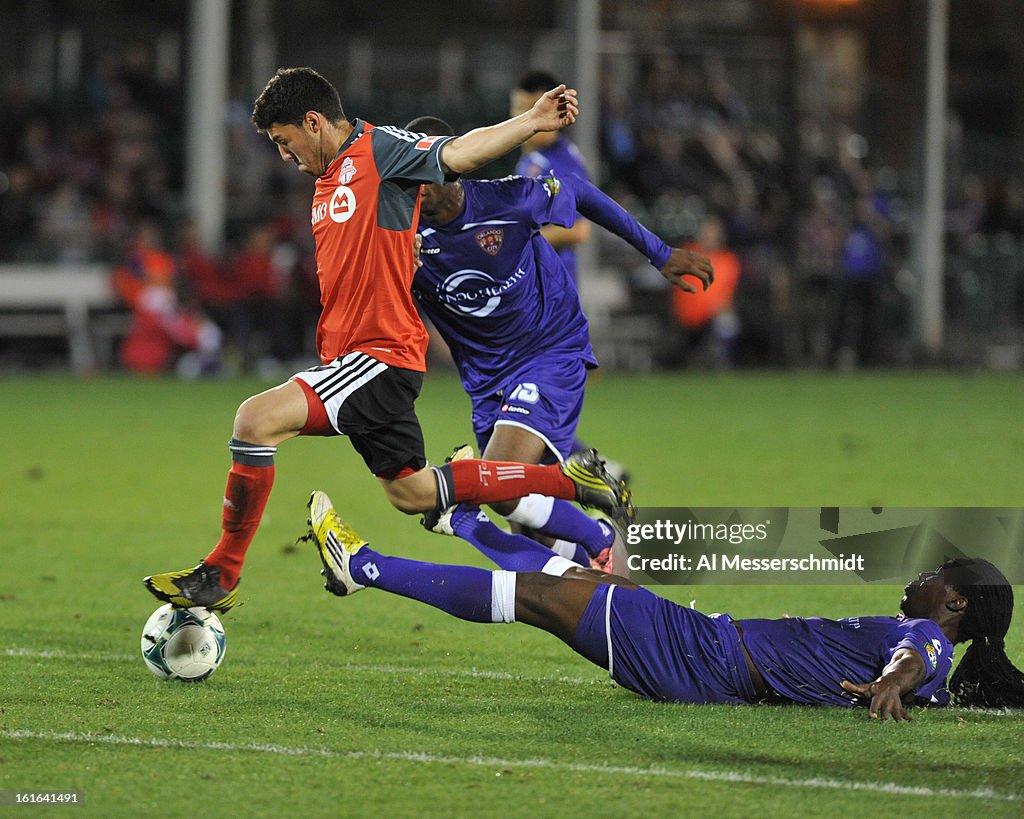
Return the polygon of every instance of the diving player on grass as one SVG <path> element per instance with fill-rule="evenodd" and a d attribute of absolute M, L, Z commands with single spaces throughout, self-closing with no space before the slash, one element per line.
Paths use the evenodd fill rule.
<path fill-rule="evenodd" d="M 539 178 L 516 176 L 487 181 L 473 180 L 424 185 L 420 218 L 420 265 L 413 279 L 412 293 L 450 348 L 463 385 L 472 402 L 472 424 L 483 458 L 535 464 L 566 461 L 575 450 L 573 443 L 583 404 L 588 370 L 598 366 L 588 337 L 588 325 L 571 272 L 540 232 L 546 224 L 571 225 L 579 213 L 624 239 L 650 260 L 669 282 L 692 293 L 696 289 L 683 277 L 693 277 L 707 289 L 714 277 L 708 258 L 688 250 L 671 248 L 592 184 L 576 176 L 551 176 Z M 521 499 L 489 504 L 513 524 L 555 539 L 554 550 L 588 567 L 592 559 L 606 566 L 615 533 L 608 523 L 592 519 L 572 504 L 534 493 Z M 488 553 L 490 549 L 514 548 L 503 532 L 465 505 L 440 524 Z M 407 124 L 406 129 L 432 137 L 451 136 L 451 127 L 435 117 L 422 117 Z"/>
<path fill-rule="evenodd" d="M 437 512 L 458 502 L 489 503 L 539 493 L 598 507 L 615 516 L 630 516 L 632 507 L 627 489 L 609 477 L 595 451 L 580 453 L 561 465 L 543 466 L 468 460 L 428 468 L 422 433 L 413 405 L 422 385 L 427 337 L 410 292 L 414 266 L 413 249 L 422 183 L 438 183 L 500 157 L 538 131 L 561 128 L 573 122 L 578 112 L 575 92 L 560 85 L 543 96 L 530 111 L 494 126 L 477 129 L 457 138 L 427 138 L 390 126 L 375 127 L 359 119 L 346 120 L 336 88 L 311 68 L 278 69 L 254 104 L 253 122 L 274 143 L 282 159 L 316 178 L 311 215 L 323 309 L 317 329 L 317 347 L 323 365 L 298 374 L 285 383 L 248 399 L 237 409 L 229 447 L 233 457 L 223 501 L 222 532 L 216 547 L 194 568 L 150 576 L 144 581 L 151 594 L 174 605 L 224 611 L 236 604 L 238 581 L 245 555 L 258 527 L 274 481 L 274 459 L 278 444 L 297 435 L 347 435 L 395 507 L 408 514 Z"/>
<path fill-rule="evenodd" d="M 959 706 L 1024 708 L 1024 675 L 1007 657 L 1003 646 L 1013 611 L 1013 593 L 1006 577 L 987 560 L 970 558 L 952 560 L 906 585 L 898 617 L 865 616 L 834 620 L 819 617 L 735 620 L 727 614 L 709 616 L 669 601 L 620 577 L 576 566 L 528 539 L 520 537 L 521 552 L 502 556 L 500 571 L 426 563 L 377 553 L 337 516 L 323 492 L 312 493 L 310 538 L 317 542 L 328 590 L 342 597 L 370 586 L 429 604 L 463 620 L 486 623 L 522 622 L 553 634 L 609 674 L 619 685 L 652 700 L 697 703 L 790 703 L 851 707 L 866 703 L 871 719 L 909 720 L 908 706 L 953 703 Z M 972 641 L 946 689 L 946 678 L 952 666 L 954 644 Z"/>

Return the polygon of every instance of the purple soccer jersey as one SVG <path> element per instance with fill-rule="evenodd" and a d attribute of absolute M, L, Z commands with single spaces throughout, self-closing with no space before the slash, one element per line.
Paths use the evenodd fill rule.
<path fill-rule="evenodd" d="M 907 647 L 919 653 L 925 661 L 925 678 L 914 692 L 916 696 L 932 703 L 946 705 L 950 699 L 944 683 L 952 665 L 953 647 L 940 628 L 932 620 L 870 616 L 833 620 L 822 618 L 755 619 L 737 621 L 743 630 L 744 642 L 751 657 L 767 683 L 784 698 L 803 703 L 846 706 L 863 704 L 863 700 L 855 699 L 841 689 L 840 684 L 843 680 L 859 683 L 875 680 L 898 648 Z"/>
<path fill-rule="evenodd" d="M 412 289 L 422 308 L 449 345 L 466 391 L 475 398 L 492 394 L 503 386 L 506 374 L 543 353 L 555 351 L 584 360 L 588 366 L 597 366 L 588 335 L 588 325 L 572 280 L 550 245 L 538 235 L 541 224 L 571 225 L 578 204 L 572 191 L 557 179 L 534 180 L 511 176 L 500 181 L 464 181 L 465 207 L 458 217 L 446 225 L 432 226 L 420 222 L 422 266 L 416 271 Z"/>
<path fill-rule="evenodd" d="M 538 232 L 543 224 L 570 225 L 578 212 L 619 235 L 660 268 L 670 256 L 671 249 L 593 185 L 575 177 L 546 177 L 535 179 L 515 176 L 493 181 L 464 181 L 465 206 L 461 214 L 448 224 L 437 226 L 420 223 L 422 267 L 414 274 L 413 291 L 422 308 L 449 345 L 467 393 L 474 399 L 490 396 L 503 387 L 508 373 L 545 354 L 582 359 L 589 368 L 596 365 L 576 287 L 560 258 Z"/>
<path fill-rule="evenodd" d="M 841 690 L 843 679 L 857 683 L 875 681 L 898 648 L 908 647 L 918 652 L 925 661 L 925 678 L 912 693 L 931 704 L 946 705 L 950 699 L 944 683 L 952 665 L 953 647 L 934 621 L 871 616 L 842 619 L 804 618 L 734 620 L 727 614 L 707 615 L 664 599 L 647 590 L 599 586 L 588 605 L 573 637 L 572 648 L 606 670 L 623 686 L 651 699 L 697 703 L 756 702 L 756 698 L 733 621 L 743 629 L 743 644 L 767 684 L 784 700 L 809 704 L 854 707 L 868 703 Z"/>
<path fill-rule="evenodd" d="M 522 156 L 516 167 L 516 174 L 528 177 L 536 177 L 553 175 L 560 177 L 573 176 L 589 181 L 589 176 L 581 155 L 574 143 L 560 135 L 554 142 L 540 150 L 532 151 Z M 573 281 L 577 281 L 577 255 L 574 247 L 568 246 L 556 251 L 563 262 Z M 574 222 L 570 222 L 566 227 L 571 226 Z"/>

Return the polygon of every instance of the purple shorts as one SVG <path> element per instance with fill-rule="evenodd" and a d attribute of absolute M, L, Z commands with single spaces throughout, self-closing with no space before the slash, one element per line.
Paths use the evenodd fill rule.
<path fill-rule="evenodd" d="M 539 357 L 510 372 L 500 391 L 485 397 L 473 400 L 472 421 L 480 452 L 484 450 L 496 426 L 506 424 L 526 428 L 545 442 L 553 460 L 561 461 L 573 451 L 573 440 L 582 410 L 587 376 L 587 364 L 582 358 L 559 356 Z"/>
<path fill-rule="evenodd" d="M 572 647 L 583 656 L 607 670 L 616 682 L 642 696 L 653 700 L 698 703 L 753 703 L 758 699 L 746 665 L 739 636 L 728 615 L 710 617 L 696 610 L 681 606 L 643 589 L 632 589 L 602 584 L 598 587 L 582 617 L 573 638 Z"/>

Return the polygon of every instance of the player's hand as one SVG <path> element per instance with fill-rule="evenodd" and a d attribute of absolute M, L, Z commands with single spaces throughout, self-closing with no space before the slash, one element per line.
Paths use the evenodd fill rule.
<path fill-rule="evenodd" d="M 670 258 L 660 270 L 664 278 L 672 284 L 689 293 L 696 293 L 697 289 L 690 283 L 684 280 L 683 276 L 690 276 L 700 280 L 705 292 L 714 280 L 714 273 L 711 261 L 706 256 L 687 249 L 673 249 Z"/>
<path fill-rule="evenodd" d="M 414 265 L 414 269 L 418 270 L 422 265 L 423 263 L 420 256 L 423 240 L 421 234 L 417 233 L 414 238 L 413 253 Z"/>
<path fill-rule="evenodd" d="M 539 98 L 530 111 L 532 123 L 535 130 L 539 132 L 546 132 L 555 131 L 574 123 L 579 112 L 577 93 L 576 89 L 569 89 L 563 84 L 547 92 Z"/>
<path fill-rule="evenodd" d="M 841 684 L 842 689 L 858 698 L 869 700 L 869 715 L 872 720 L 884 721 L 889 717 L 896 721 L 904 720 L 909 722 L 912 718 L 903 705 L 900 695 L 900 687 L 898 681 L 882 679 L 867 683 L 855 683 L 845 680 Z"/>

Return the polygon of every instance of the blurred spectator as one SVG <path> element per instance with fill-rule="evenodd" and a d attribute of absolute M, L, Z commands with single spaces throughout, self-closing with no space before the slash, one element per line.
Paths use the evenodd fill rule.
<path fill-rule="evenodd" d="M 887 227 L 871 200 L 863 196 L 857 200 L 854 217 L 844 239 L 841 258 L 841 275 L 829 364 L 842 369 L 850 369 L 855 365 L 872 366 L 878 363 L 879 317 L 886 267 L 885 242 L 887 238 Z"/>
<path fill-rule="evenodd" d="M 724 224 L 718 216 L 709 215 L 702 221 L 694 242 L 683 246 L 708 256 L 714 268 L 714 284 L 706 291 L 687 293 L 678 288 L 671 288 L 672 315 L 682 332 L 679 348 L 671 353 L 681 354 L 686 363 L 707 362 L 718 368 L 730 368 L 734 363 L 734 347 L 741 327 L 733 303 L 740 276 L 741 266 L 739 257 L 725 246 Z"/>
<path fill-rule="evenodd" d="M 516 167 L 516 173 L 528 177 L 546 176 L 552 174 L 564 176 L 573 175 L 591 181 L 583 158 L 576 146 L 560 131 L 537 133 L 521 145 L 521 156 Z M 575 281 L 578 281 L 577 248 L 589 239 L 591 232 L 590 222 L 579 214 L 571 227 L 548 224 L 541 227 L 541 234 L 556 251 Z M 510 93 L 509 116 L 518 116 L 531 109 L 541 95 L 560 84 L 550 72 L 535 70 L 523 75 Z"/>
<path fill-rule="evenodd" d="M 0 261 L 19 261 L 31 259 L 36 242 L 36 211 L 38 207 L 38 198 L 32 169 L 26 164 L 19 163 L 9 167 L 6 173 L 0 172 Z"/>
<path fill-rule="evenodd" d="M 191 376 L 214 373 L 218 369 L 221 334 L 217 326 L 196 312 L 181 306 L 178 296 L 177 268 L 173 256 L 160 248 L 159 229 L 154 223 L 143 223 L 136 231 L 129 245 L 122 264 L 114 270 L 114 287 L 133 314 L 133 322 L 120 350 L 121 364 L 129 371 L 139 374 L 153 374 L 165 372 L 177 364 L 179 374 Z"/>
<path fill-rule="evenodd" d="M 260 222 L 248 229 L 243 246 L 228 263 L 227 276 L 234 284 L 238 301 L 236 314 L 240 320 L 235 328 L 236 334 L 233 339 L 241 352 L 243 369 L 250 370 L 263 358 L 263 365 L 278 364 L 294 355 L 294 349 L 286 338 L 289 304 L 285 297 L 287 273 L 278 269 L 274 257 L 275 228 L 271 222 Z"/>
<path fill-rule="evenodd" d="M 251 360 L 247 350 L 256 319 L 251 315 L 244 282 L 240 278 L 237 266 L 229 264 L 207 252 L 202 246 L 197 225 L 191 220 L 181 226 L 177 251 L 177 260 L 191 303 L 214 321 L 224 335 L 223 363 L 228 373 L 250 369 Z"/>
<path fill-rule="evenodd" d="M 43 211 L 38 227 L 38 238 L 53 249 L 56 262 L 67 263 L 87 261 L 94 257 L 95 243 L 92 220 L 87 201 L 77 186 L 69 179 L 58 185 Z"/>

